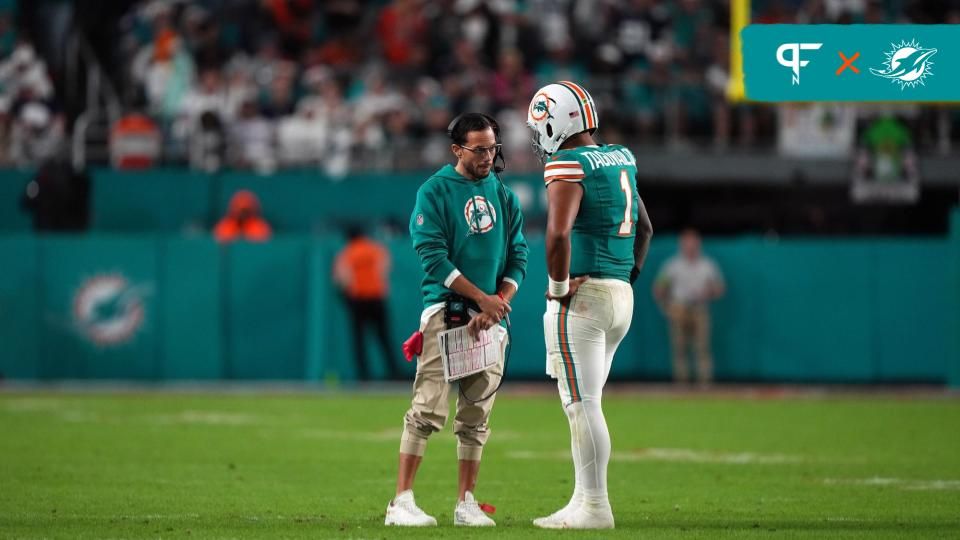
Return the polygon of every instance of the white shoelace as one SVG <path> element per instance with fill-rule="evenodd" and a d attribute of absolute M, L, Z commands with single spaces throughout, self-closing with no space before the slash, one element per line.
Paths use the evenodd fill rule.
<path fill-rule="evenodd" d="M 400 501 L 395 500 L 394 504 L 402 508 L 408 512 L 414 515 L 419 516 L 426 515 L 416 504 L 414 499 L 405 499 Z"/>
<path fill-rule="evenodd" d="M 478 502 L 474 501 L 465 501 L 461 503 L 463 511 L 473 517 L 477 517 L 481 516 L 485 517 L 485 513 L 483 511 L 480 507 Z"/>

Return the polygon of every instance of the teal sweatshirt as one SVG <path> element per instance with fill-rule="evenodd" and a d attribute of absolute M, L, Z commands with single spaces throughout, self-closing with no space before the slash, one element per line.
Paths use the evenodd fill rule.
<path fill-rule="evenodd" d="M 483 179 L 475 181 L 463 177 L 450 165 L 446 165 L 429 178 L 418 190 L 416 204 L 411 217 L 410 230 L 414 249 L 418 252 L 425 275 L 421 284 L 424 306 L 443 302 L 452 282 L 461 274 L 485 293 L 494 295 L 501 280 L 513 281 L 518 289 L 525 275 L 528 252 L 527 244 L 522 232 L 523 220 L 517 196 L 499 182 L 492 173 Z"/>

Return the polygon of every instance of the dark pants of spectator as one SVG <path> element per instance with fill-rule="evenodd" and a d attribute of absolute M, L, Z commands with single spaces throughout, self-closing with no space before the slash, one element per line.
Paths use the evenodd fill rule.
<path fill-rule="evenodd" d="M 370 378 L 366 345 L 365 330 L 368 326 L 372 326 L 376 333 L 379 343 L 382 347 L 389 379 L 400 379 L 400 373 L 394 360 L 395 356 L 391 350 L 387 318 L 386 302 L 382 299 L 366 300 L 355 300 L 349 299 L 347 304 L 351 314 L 354 340 L 354 351 L 357 363 L 357 372 L 359 380 L 366 380 Z"/>

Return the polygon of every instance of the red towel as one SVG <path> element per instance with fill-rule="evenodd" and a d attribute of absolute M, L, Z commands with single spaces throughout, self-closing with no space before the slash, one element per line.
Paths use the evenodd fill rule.
<path fill-rule="evenodd" d="M 407 361 L 409 362 L 413 360 L 414 356 L 420 355 L 422 353 L 423 345 L 423 333 L 419 331 L 415 331 L 403 344 L 403 352 Z"/>

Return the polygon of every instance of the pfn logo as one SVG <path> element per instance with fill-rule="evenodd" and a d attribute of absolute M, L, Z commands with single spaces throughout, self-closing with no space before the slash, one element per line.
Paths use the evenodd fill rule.
<path fill-rule="evenodd" d="M 792 85 L 799 85 L 800 81 L 800 69 L 808 65 L 809 61 L 800 59 L 800 50 L 817 50 L 821 48 L 822 43 L 786 43 L 779 46 L 777 53 L 777 59 L 780 65 L 791 68 L 793 72 Z M 790 58 L 785 57 L 788 51 L 791 53 Z"/>

